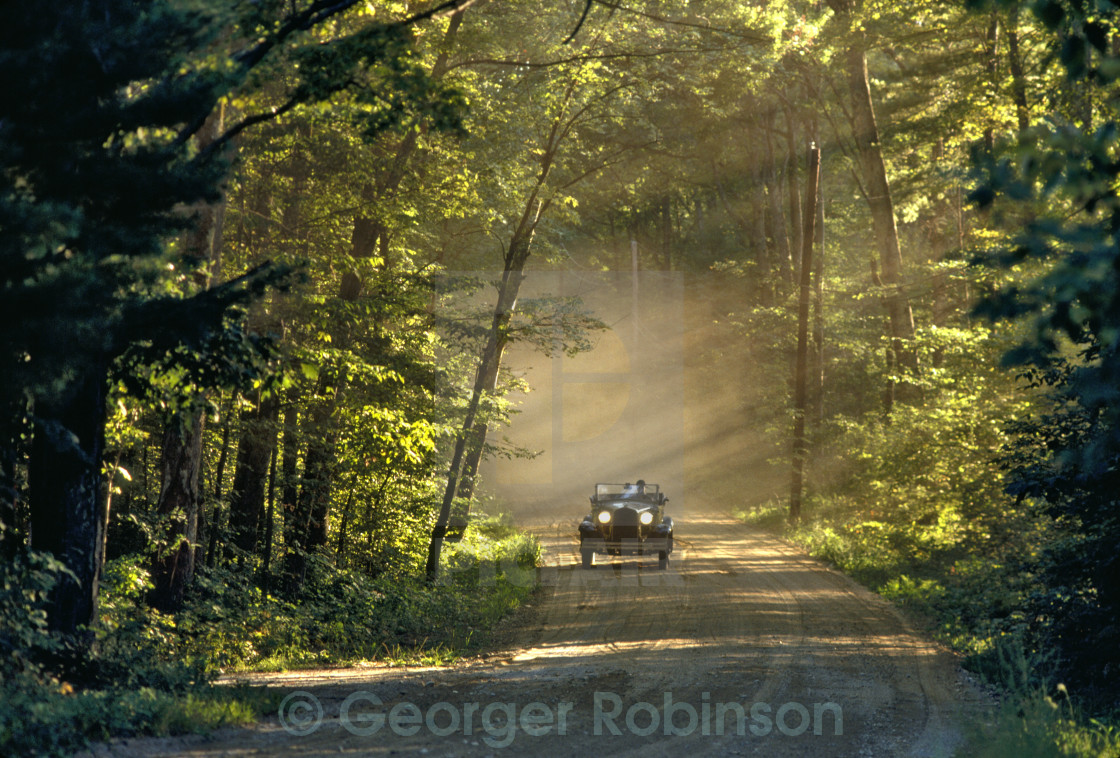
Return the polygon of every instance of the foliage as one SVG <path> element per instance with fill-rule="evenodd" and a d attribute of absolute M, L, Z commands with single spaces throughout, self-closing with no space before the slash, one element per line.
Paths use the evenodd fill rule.
<path fill-rule="evenodd" d="M 76 377 L 103 369 L 104 360 L 139 344 L 158 355 L 184 348 L 215 347 L 226 311 L 275 279 L 261 271 L 190 299 L 190 270 L 169 251 L 166 241 L 191 223 L 181 209 L 213 198 L 227 164 L 225 157 L 198 155 L 185 138 L 222 95 L 223 75 L 203 53 L 220 29 L 217 18 L 167 2 L 144 9 L 129 3 L 103 3 L 101 18 L 91 6 L 61 4 L 38 14 L 26 8 L 12 14 L 3 39 L 4 92 L 2 156 L 5 180 L 0 200 L 0 224 L 5 230 L 0 247 L 0 282 L 5 323 L 21 322 L 23 329 L 5 330 L 0 352 L 4 367 L 0 393 L 9 401 L 66 397 Z"/>
<path fill-rule="evenodd" d="M 91 660 L 87 651 L 71 647 L 46 631 L 45 595 L 64 567 L 48 555 L 29 553 L 3 567 L 3 593 L 0 597 L 0 644 L 5 651 L 0 679 L 0 751 L 13 755 L 64 754 L 93 741 L 115 736 L 179 734 L 250 722 L 270 708 L 271 695 L 211 687 L 201 669 L 182 659 L 171 640 L 174 627 L 139 603 L 145 580 L 143 571 L 122 561 L 109 564 L 106 585 L 105 619 Z"/>
<path fill-rule="evenodd" d="M 3 582 L 0 588 L 0 647 L 3 651 L 0 661 L 0 678 L 9 681 L 22 677 L 32 680 L 45 680 L 50 677 L 43 666 L 47 659 L 62 652 L 63 644 L 48 633 L 45 607 L 47 595 L 59 574 L 67 569 L 50 555 L 20 552 L 0 567 Z"/>
<path fill-rule="evenodd" d="M 57 687 L 18 681 L 1 684 L 3 699 L 0 709 L 0 750 L 11 755 L 68 755 L 94 741 L 117 737 L 148 735 L 162 736 L 205 732 L 225 726 L 246 725 L 275 709 L 277 698 L 271 694 L 219 688 L 184 694 L 167 692 L 148 687 L 138 689 L 118 688 L 76 691 L 64 684 Z"/>
<path fill-rule="evenodd" d="M 1010 328 L 1003 334 L 978 325 L 970 329 L 924 329 L 916 339 L 924 366 L 921 403 L 896 407 L 888 419 L 878 410 L 833 414 L 819 432 L 813 467 L 816 471 L 804 521 L 793 528 L 786 523 L 784 500 L 764 502 L 739 514 L 751 525 L 785 533 L 810 551 L 924 619 L 935 634 L 965 656 L 966 665 L 1005 691 L 1003 707 L 993 723 L 970 737 L 969 754 L 1010 755 L 1009 745 L 1019 746 L 1025 754 L 1085 756 L 1109 754 L 1117 748 L 1115 728 L 1086 714 L 1109 709 L 1108 692 L 1085 686 L 1057 702 L 1052 698 L 1057 682 L 1085 676 L 1069 633 L 1079 630 L 1081 643 L 1108 628 L 1094 611 L 1096 596 L 1087 584 L 1076 587 L 1070 579 L 1085 575 L 1094 562 L 1076 522 L 1057 516 L 1040 501 L 1018 498 L 999 474 L 999 461 L 1018 444 L 1033 450 L 1038 440 L 1024 433 L 1024 421 L 1047 409 L 1048 396 L 1042 391 L 1026 392 L 1013 375 L 999 370 L 997 358 L 1022 333 Z M 1091 654 L 1098 661 L 1103 651 L 1095 646 Z M 859 406 L 858 396 L 849 396 L 850 405 Z"/>
<path fill-rule="evenodd" d="M 782 486 L 791 418 L 788 377 L 805 144 L 824 143 L 820 369 L 805 522 L 789 533 L 813 552 L 930 619 L 938 634 L 1011 691 L 1028 719 L 1001 719 L 995 738 L 1114 747 L 1107 729 L 1078 731 L 1081 710 L 1045 703 L 1050 691 L 1003 675 L 1008 639 L 1020 641 L 1032 666 L 1048 651 L 1076 696 L 1105 694 L 1118 660 L 1118 529 L 1120 213 L 1114 7 L 1101 1 L 856 2 L 842 15 L 814 1 L 594 4 L 580 25 L 581 1 L 527 9 L 515 3 L 482 3 L 438 18 L 402 17 L 408 3 L 95 2 L 14 8 L 0 34 L 0 320 L 15 327 L 0 333 L 0 547 L 6 560 L 0 610 L 0 668 L 6 701 L 34 710 L 33 720 L 0 715 L 0 748 L 67 750 L 86 736 L 183 728 L 193 712 L 206 724 L 245 717 L 245 698 L 207 689 L 214 672 L 381 658 L 448 661 L 472 648 L 533 590 L 541 548 L 502 517 L 478 517 L 445 556 L 443 582 L 428 587 L 416 581 L 492 314 L 451 271 L 493 272 L 517 243 L 543 269 L 629 270 L 634 241 L 640 268 L 679 271 L 727 286 L 690 360 L 722 429 L 706 496 L 748 498 L 746 519 L 774 529 L 784 520 Z M 49 591 L 64 568 L 22 548 L 32 504 L 28 461 L 35 435 L 70 441 L 50 410 L 89 378 L 106 385 L 104 450 L 89 444 L 86 465 L 107 474 L 109 521 L 101 612 L 86 655 L 45 631 Z M 870 227 L 839 56 L 861 35 L 903 250 L 906 294 L 914 307 L 919 371 L 901 375 L 887 360 L 882 287 L 869 269 Z M 201 420 L 196 579 L 176 615 L 147 607 L 153 559 L 178 545 L 180 513 L 160 512 L 168 469 L 167 436 L 190 414 Z M 560 295 L 520 301 L 504 334 L 548 354 L 580 350 L 598 323 L 575 300 Z M 521 381 L 507 372 L 480 404 L 479 419 L 494 427 L 512 417 L 503 395 Z M 191 241 L 201 209 L 218 212 L 208 261 Z M 885 389 L 905 385 L 911 395 L 884 412 Z M 969 166 L 976 167 L 973 209 L 962 201 Z M 216 114 L 226 119 L 208 144 L 202 128 Z"/>
<path fill-rule="evenodd" d="M 1031 385 L 1047 392 L 1048 404 L 1017 424 L 1018 440 L 1004 458 L 1009 490 L 1023 503 L 1036 503 L 1067 529 L 1067 537 L 1048 546 L 1043 566 L 1048 586 L 1033 599 L 1036 636 L 1061 651 L 1067 674 L 1107 689 L 1110 674 L 1120 663 L 1116 655 L 1120 633 L 1114 622 L 1120 612 L 1120 562 L 1114 548 L 1120 532 L 1117 492 L 1117 451 L 1120 447 L 1120 397 L 1117 393 L 1120 297 L 1117 179 L 1116 155 L 1120 125 L 1113 91 L 1120 61 L 1105 39 L 1117 22 L 1116 9 L 1046 1 L 1033 8 L 1071 86 L 1086 94 L 1081 110 L 1060 115 L 1021 131 L 992 154 L 976 156 L 978 185 L 971 195 L 980 206 L 1000 213 L 1029 215 L 1006 247 L 980 260 L 1003 274 L 976 310 L 991 320 L 1018 320 L 1030 325 L 1026 335 L 1004 358 Z"/>
<path fill-rule="evenodd" d="M 495 520 L 476 529 L 449 555 L 447 581 L 432 588 L 415 578 L 385 575 L 375 580 L 319 561 L 299 603 L 264 594 L 236 572 L 219 569 L 202 575 L 185 609 L 174 617 L 155 612 L 142 601 L 149 586 L 146 570 L 132 558 L 107 563 L 98 646 L 93 660 L 59 665 L 66 653 L 45 630 L 42 597 L 60 566 L 46 556 L 32 556 L 4 571 L 5 594 L 0 600 L 0 642 L 7 651 L 0 690 L 0 749 L 7 754 L 62 753 L 111 736 L 182 734 L 249 722 L 276 705 L 273 693 L 212 686 L 211 677 L 220 671 L 276 669 L 302 665 L 335 665 L 357 660 L 449 662 L 486 643 L 490 629 L 535 590 L 540 549 L 535 540 Z"/>
<path fill-rule="evenodd" d="M 445 582 L 430 587 L 418 579 L 416 572 L 386 573 L 372 579 L 358 571 L 339 569 L 323 559 L 313 561 L 311 575 L 298 602 L 263 593 L 238 573 L 219 568 L 200 577 L 196 591 L 174 626 L 177 656 L 203 656 L 210 671 L 286 668 L 295 665 L 336 665 L 350 661 L 413 657 L 439 649 L 443 658 L 456 657 L 486 642 L 487 630 L 523 602 L 535 588 L 540 549 L 534 538 L 520 533 L 496 535 L 492 529 L 471 527 L 462 543 L 448 553 Z"/>
<path fill-rule="evenodd" d="M 994 716 L 984 722 L 972 723 L 968 737 L 967 755 L 988 758 L 1023 756 L 1043 758 L 1091 758 L 1120 755 L 1120 733 L 1115 725 L 1102 720 L 1087 718 L 1076 706 L 1067 687 L 1052 677 L 1053 661 L 1047 661 L 1043 655 L 1027 655 L 1018 639 L 1011 638 L 998 647 L 998 674 L 994 679 L 1000 682 L 1006 694 Z"/>

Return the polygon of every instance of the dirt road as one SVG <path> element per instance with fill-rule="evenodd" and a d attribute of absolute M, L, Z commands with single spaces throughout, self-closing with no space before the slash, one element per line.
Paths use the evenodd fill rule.
<path fill-rule="evenodd" d="M 341 755 L 520 756 L 949 756 L 962 745 L 961 724 L 984 708 L 984 697 L 959 669 L 954 659 L 915 633 L 899 613 L 882 600 L 776 539 L 750 531 L 727 516 L 692 514 L 677 526 L 683 537 L 669 571 L 658 571 L 656 558 L 642 562 L 632 558 L 583 570 L 578 566 L 572 524 L 535 527 L 546 548 L 545 592 L 533 620 L 516 634 L 514 646 L 502 656 L 445 669 L 381 668 L 258 676 L 253 680 L 291 690 L 281 714 L 251 729 L 223 731 L 209 737 L 133 741 L 97 749 L 98 756 L 337 756 Z"/>

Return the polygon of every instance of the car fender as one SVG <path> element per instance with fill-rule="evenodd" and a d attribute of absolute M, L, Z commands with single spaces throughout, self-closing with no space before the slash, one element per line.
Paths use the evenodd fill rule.
<path fill-rule="evenodd" d="M 671 535 L 673 530 L 673 521 L 671 516 L 664 516 L 659 524 L 655 527 L 654 532 L 660 535 Z"/>

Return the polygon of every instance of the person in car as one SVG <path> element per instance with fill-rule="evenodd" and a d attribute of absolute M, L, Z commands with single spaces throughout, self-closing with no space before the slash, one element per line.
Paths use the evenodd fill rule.
<path fill-rule="evenodd" d="M 623 493 L 623 497 L 639 497 L 645 494 L 645 488 L 646 482 L 642 479 L 638 479 L 636 483 L 632 485 L 628 483 L 625 486 Z"/>

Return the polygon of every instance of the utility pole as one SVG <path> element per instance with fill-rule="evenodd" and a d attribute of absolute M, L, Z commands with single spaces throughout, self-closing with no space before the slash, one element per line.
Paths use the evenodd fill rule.
<path fill-rule="evenodd" d="M 794 422 L 789 520 L 792 524 L 800 519 L 805 465 L 808 454 L 808 442 L 805 429 L 806 425 L 808 369 L 808 333 L 810 302 L 812 295 L 812 257 L 817 213 L 816 209 L 820 170 L 820 149 L 815 143 L 810 146 L 809 167 L 806 183 L 806 201 L 803 217 L 802 251 L 798 316 L 798 339 L 794 383 Z"/>

